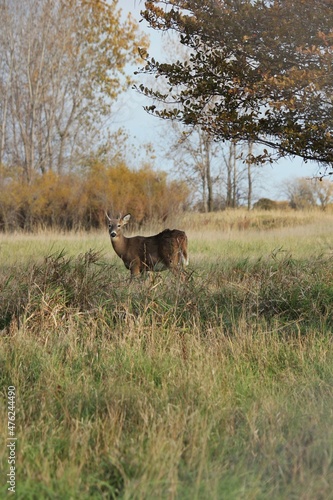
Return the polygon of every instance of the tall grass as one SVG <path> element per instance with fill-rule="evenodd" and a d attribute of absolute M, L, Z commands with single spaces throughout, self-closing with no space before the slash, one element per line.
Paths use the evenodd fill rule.
<path fill-rule="evenodd" d="M 333 236 L 323 234 L 320 224 L 302 226 L 297 234 L 280 228 L 261 235 L 254 229 L 232 230 L 228 237 L 212 232 L 213 222 L 190 237 L 191 263 L 188 280 L 183 284 L 170 274 L 155 275 L 153 279 L 130 282 L 121 262 L 113 258 L 106 235 L 94 235 L 95 246 L 91 244 L 91 236 L 74 235 L 51 242 L 41 236 L 25 236 L 36 252 L 14 262 L 9 248 L 21 237 L 6 238 L 8 260 L 0 267 L 0 381 L 4 399 L 9 384 L 17 387 L 17 497 L 22 499 L 49 498 L 149 498 L 214 499 L 271 498 L 332 499 L 333 471 L 333 363 L 331 306 L 333 297 L 331 244 Z M 3 445 L 0 451 L 3 491 L 6 492 L 7 450 Z M 0 434 L 7 436 L 7 409 L 1 406 Z M 327 217 L 326 229 L 333 223 Z M 324 243 L 318 246 L 318 236 Z"/>

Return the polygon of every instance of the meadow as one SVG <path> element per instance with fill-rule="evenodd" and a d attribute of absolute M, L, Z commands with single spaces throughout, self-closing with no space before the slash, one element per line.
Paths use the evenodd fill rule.
<path fill-rule="evenodd" d="M 127 270 L 113 252 L 107 232 L 42 232 L 34 234 L 16 233 L 0 234 L 0 385 L 3 403 L 0 408 L 0 435 L 4 437 L 0 450 L 0 498 L 8 496 L 9 457 L 15 460 L 15 494 L 18 499 L 228 499 L 333 499 L 333 214 L 318 212 L 248 212 L 239 210 L 214 214 L 188 214 L 167 224 L 188 232 L 190 261 L 187 280 L 182 282 L 168 272 L 130 282 Z M 8 387 L 15 387 L 15 428 L 8 426 Z M 156 222 L 140 230 L 147 235 L 164 228 Z M 15 454 L 11 456 L 7 444 L 13 436 L 9 432 L 15 432 Z"/>

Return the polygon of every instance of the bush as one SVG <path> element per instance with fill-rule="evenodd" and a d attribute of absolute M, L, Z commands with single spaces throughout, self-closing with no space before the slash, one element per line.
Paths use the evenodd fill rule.
<path fill-rule="evenodd" d="M 37 228 L 86 229 L 103 227 L 105 223 L 105 212 L 109 211 L 114 215 L 121 213 L 132 212 L 136 221 L 140 223 L 146 219 L 165 219 L 172 214 L 182 211 L 187 202 L 189 192 L 185 184 L 178 181 L 168 181 L 166 172 L 158 172 L 147 166 L 138 170 L 132 170 L 122 163 L 112 167 L 97 161 L 93 161 L 83 172 L 69 173 L 58 175 L 51 171 L 41 175 L 37 175 L 29 185 L 21 181 L 18 174 L 7 175 L 0 193 L 0 229 L 4 231 L 17 229 L 32 230 Z"/>
<path fill-rule="evenodd" d="M 261 198 L 255 203 L 254 203 L 253 207 L 254 209 L 267 210 L 271 210 L 276 209 L 278 208 L 277 203 L 276 201 L 266 198 Z"/>

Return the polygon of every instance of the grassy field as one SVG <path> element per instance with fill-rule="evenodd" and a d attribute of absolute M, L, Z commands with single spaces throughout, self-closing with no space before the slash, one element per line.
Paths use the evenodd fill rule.
<path fill-rule="evenodd" d="M 208 215 L 192 214 L 170 224 L 188 232 L 190 264 L 187 282 L 182 283 L 169 273 L 154 274 L 154 279 L 129 282 L 129 273 L 113 252 L 107 233 L 53 233 L 0 235 L 0 383 L 4 404 L 0 408 L 0 435 L 4 437 L 0 450 L 1 498 L 9 494 L 10 458 L 15 460 L 15 493 L 19 499 L 227 499 L 333 499 L 333 314 L 333 215 L 321 213 L 272 213 L 239 211 Z M 15 428 L 9 418 L 8 387 L 15 387 Z M 146 235 L 163 227 L 145 227 Z"/>

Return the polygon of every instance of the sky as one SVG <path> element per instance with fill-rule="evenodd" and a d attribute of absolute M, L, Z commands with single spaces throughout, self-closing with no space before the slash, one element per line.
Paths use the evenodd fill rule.
<path fill-rule="evenodd" d="M 174 172 L 174 164 L 165 158 L 165 148 L 169 144 L 166 139 L 167 129 L 164 120 L 149 115 L 143 108 L 150 103 L 149 99 L 141 95 L 133 89 L 129 89 L 122 101 L 121 112 L 117 124 L 127 130 L 131 140 L 138 149 L 145 143 L 151 143 L 155 149 L 156 157 L 156 168 L 167 171 Z M 284 158 L 273 164 L 260 167 L 260 173 L 255 194 L 257 199 L 261 197 L 266 197 L 278 200 L 286 198 L 283 187 L 294 178 L 303 177 L 312 177 L 318 174 L 318 165 L 312 162 L 304 163 L 300 158 Z M 140 15 L 140 11 L 144 8 L 144 0 L 118 0 L 118 4 L 125 16 L 130 12 L 133 18 L 139 22 L 141 20 L 139 26 L 142 31 L 150 37 L 150 43 L 149 54 L 157 60 L 161 61 L 164 57 L 168 39 L 166 35 L 150 28 Z M 128 66 L 128 70 L 131 74 L 138 69 L 138 65 Z"/>

